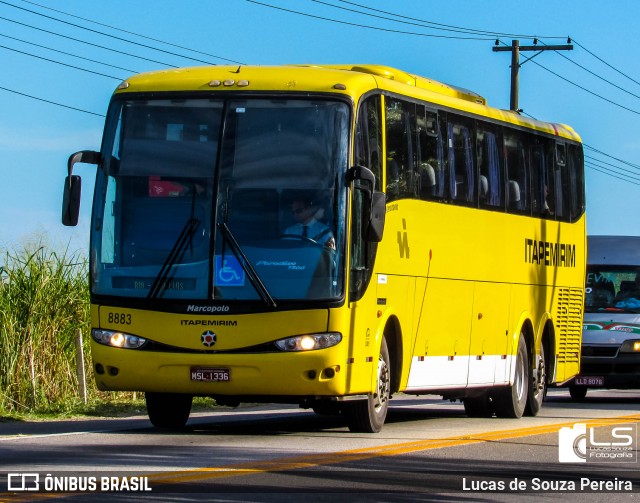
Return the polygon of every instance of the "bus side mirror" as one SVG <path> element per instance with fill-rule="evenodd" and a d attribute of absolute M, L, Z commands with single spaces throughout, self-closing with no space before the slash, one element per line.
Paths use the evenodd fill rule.
<path fill-rule="evenodd" d="M 72 174 L 74 165 L 79 162 L 99 165 L 100 161 L 100 152 L 88 151 L 78 151 L 71 155 L 68 160 L 68 175 L 65 179 L 63 194 L 62 213 L 62 223 L 66 226 L 76 226 L 79 218 L 79 214 L 81 194 L 81 177 Z"/>
<path fill-rule="evenodd" d="M 81 177 L 77 175 L 66 176 L 63 193 L 62 214 L 62 223 L 66 226 L 76 226 L 78 222 L 81 196 Z"/>
<path fill-rule="evenodd" d="M 386 195 L 382 192 L 374 191 L 371 196 L 371 211 L 367 236 L 367 240 L 370 242 L 379 242 L 382 240 L 384 228 L 386 211 Z"/>

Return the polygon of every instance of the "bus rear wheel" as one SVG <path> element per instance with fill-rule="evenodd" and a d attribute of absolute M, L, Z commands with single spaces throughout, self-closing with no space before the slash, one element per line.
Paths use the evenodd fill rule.
<path fill-rule="evenodd" d="M 374 393 L 368 396 L 367 400 L 360 400 L 345 404 L 345 410 L 350 431 L 355 432 L 376 433 L 382 430 L 386 417 L 390 398 L 391 376 L 390 362 L 388 348 L 385 340 L 383 338 L 378 362 L 376 388 Z"/>
<path fill-rule="evenodd" d="M 526 416 L 537 416 L 541 407 L 547 391 L 546 374 L 546 365 L 544 345 L 541 344 L 540 349 L 540 355 L 536 367 L 531 369 L 531 374 L 529 380 L 529 385 L 527 402 L 525 412 Z"/>
<path fill-rule="evenodd" d="M 189 417 L 191 409 L 193 397 L 191 395 L 168 393 L 146 392 L 145 398 L 148 416 L 152 424 L 157 428 L 178 430 L 184 428 Z"/>
<path fill-rule="evenodd" d="M 527 402 L 530 378 L 530 368 L 526 344 L 522 332 L 518 344 L 518 349 L 515 363 L 516 367 L 515 372 L 514 383 L 510 386 L 497 391 L 494 398 L 494 408 L 497 417 L 506 418 L 520 418 L 524 413 Z"/>

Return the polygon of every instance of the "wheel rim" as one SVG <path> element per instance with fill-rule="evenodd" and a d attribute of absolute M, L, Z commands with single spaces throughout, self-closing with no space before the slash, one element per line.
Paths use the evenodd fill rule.
<path fill-rule="evenodd" d="M 387 406 L 390 387 L 390 380 L 389 367 L 380 354 L 378 365 L 377 391 L 375 395 L 373 405 L 376 413 L 380 413 Z"/>
<path fill-rule="evenodd" d="M 534 380 L 535 380 L 533 388 L 535 395 L 544 394 L 546 383 L 546 371 L 544 355 L 544 349 L 541 347 L 540 355 L 537 369 L 534 375 Z"/>
<path fill-rule="evenodd" d="M 524 355 L 520 353 L 518 355 L 518 361 L 514 385 L 516 392 L 518 400 L 522 400 L 524 398 L 526 391 L 525 389 L 527 368 L 526 363 L 524 360 Z"/>

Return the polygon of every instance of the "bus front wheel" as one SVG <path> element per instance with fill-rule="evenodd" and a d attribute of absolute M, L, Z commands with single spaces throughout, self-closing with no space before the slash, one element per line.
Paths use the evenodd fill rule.
<path fill-rule="evenodd" d="M 378 362 L 376 388 L 374 393 L 369 395 L 367 400 L 360 400 L 345 404 L 346 406 L 345 410 L 350 431 L 355 432 L 377 433 L 382 430 L 386 417 L 390 398 L 391 376 L 390 362 L 388 348 L 385 340 L 383 338 Z"/>
<path fill-rule="evenodd" d="M 168 393 L 146 392 L 145 396 L 147 411 L 151 423 L 157 428 L 179 430 L 185 426 L 190 414 L 193 398 L 191 395 Z"/>
<path fill-rule="evenodd" d="M 519 418 L 523 415 L 527 402 L 529 388 L 530 374 L 528 352 L 522 333 L 518 343 L 518 349 L 515 364 L 516 365 L 514 381 L 513 385 L 499 390 L 495 395 L 494 408 L 497 417 L 506 418 Z"/>

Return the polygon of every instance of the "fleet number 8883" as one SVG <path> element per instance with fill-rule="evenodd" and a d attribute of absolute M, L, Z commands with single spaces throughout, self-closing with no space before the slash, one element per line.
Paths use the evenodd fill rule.
<path fill-rule="evenodd" d="M 123 324 L 130 325 L 132 322 L 132 318 L 131 314 L 112 312 L 108 312 L 108 323 L 119 324 Z"/>

